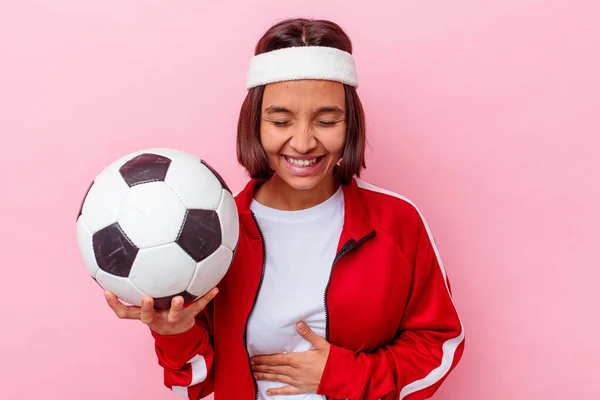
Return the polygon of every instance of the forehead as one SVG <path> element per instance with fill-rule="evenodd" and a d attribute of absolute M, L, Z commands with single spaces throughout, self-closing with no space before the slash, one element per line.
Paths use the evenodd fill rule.
<path fill-rule="evenodd" d="M 343 109 L 345 104 L 345 94 L 343 84 L 338 82 L 323 80 L 298 80 L 294 81 L 279 82 L 266 85 L 263 97 L 263 109 L 275 105 L 288 108 L 302 108 L 306 107 L 317 108 L 327 106 L 336 106 Z"/>

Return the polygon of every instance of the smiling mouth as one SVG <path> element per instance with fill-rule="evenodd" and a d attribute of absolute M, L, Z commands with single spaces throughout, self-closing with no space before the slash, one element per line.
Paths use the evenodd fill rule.
<path fill-rule="evenodd" d="M 318 156 L 314 158 L 310 159 L 298 159 L 291 157 L 287 156 L 283 156 L 286 160 L 288 162 L 294 166 L 299 167 L 308 167 L 316 164 L 325 156 Z"/>

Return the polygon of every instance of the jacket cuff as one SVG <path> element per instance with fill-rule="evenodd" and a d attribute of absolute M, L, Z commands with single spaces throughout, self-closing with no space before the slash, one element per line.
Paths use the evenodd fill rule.
<path fill-rule="evenodd" d="M 196 324 L 191 328 L 183 333 L 172 335 L 161 335 L 153 331 L 151 333 L 155 340 L 155 347 L 160 361 L 175 367 L 177 369 L 182 367 L 195 355 L 202 351 L 209 344 L 208 334 L 205 329 Z"/>
<path fill-rule="evenodd" d="M 322 377 L 316 393 L 335 399 L 351 399 L 360 397 L 361 389 L 363 387 L 364 375 L 364 370 L 358 360 L 355 352 L 346 349 L 332 344 Z"/>

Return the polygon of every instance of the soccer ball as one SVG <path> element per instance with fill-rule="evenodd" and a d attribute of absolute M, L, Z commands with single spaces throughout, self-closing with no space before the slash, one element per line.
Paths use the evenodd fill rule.
<path fill-rule="evenodd" d="M 97 175 L 84 197 L 77 219 L 77 240 L 84 264 L 90 274 L 102 288 L 109 290 L 126 303 L 139 306 L 144 295 L 153 296 L 156 309 L 168 309 L 174 296 L 181 295 L 186 305 L 205 294 L 220 282 L 230 266 L 238 242 L 239 228 L 237 208 L 231 192 L 219 174 L 204 161 L 187 153 L 173 149 L 157 148 L 131 153 L 111 164 Z"/>

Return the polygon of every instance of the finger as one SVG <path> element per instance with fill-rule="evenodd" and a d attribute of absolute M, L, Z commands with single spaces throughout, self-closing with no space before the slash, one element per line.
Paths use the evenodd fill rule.
<path fill-rule="evenodd" d="M 287 386 L 285 386 L 278 388 L 272 388 L 267 390 L 267 395 L 271 396 L 276 395 L 291 395 L 308 393 L 294 386 L 290 385 Z"/>
<path fill-rule="evenodd" d="M 297 330 L 300 335 L 306 340 L 312 344 L 314 348 L 318 348 L 328 342 L 324 338 L 318 335 L 311 330 L 306 323 L 300 321 L 297 325 Z"/>
<path fill-rule="evenodd" d="M 262 355 L 251 358 L 251 365 L 261 365 L 282 366 L 288 366 L 292 365 L 292 356 L 289 354 L 273 354 L 269 355 Z"/>
<path fill-rule="evenodd" d="M 126 306 L 119 301 L 116 295 L 109 291 L 105 289 L 104 294 L 106 301 L 111 308 L 117 316 L 122 319 L 140 319 L 140 308 L 133 306 Z"/>
<path fill-rule="evenodd" d="M 260 365 L 252 365 L 252 371 L 258 373 L 262 373 L 279 375 L 283 375 L 287 376 L 291 378 L 295 378 L 295 374 L 296 370 L 291 366 L 282 366 Z"/>
<path fill-rule="evenodd" d="M 282 375 L 263 373 L 258 372 L 254 374 L 256 380 L 269 381 L 273 382 L 277 382 L 289 384 L 292 384 L 293 382 L 292 378 Z"/>
<path fill-rule="evenodd" d="M 217 294 L 219 289 L 215 287 L 203 296 L 195 301 L 194 302 L 190 307 L 191 312 L 195 315 L 194 316 L 201 312 L 208 304 Z"/>
<path fill-rule="evenodd" d="M 182 313 L 183 308 L 184 300 L 182 296 L 176 296 L 172 299 L 171 304 L 171 306 L 169 311 L 167 317 L 168 322 L 173 324 L 179 321 L 180 318 Z"/>
<path fill-rule="evenodd" d="M 154 301 L 152 297 L 148 296 L 144 296 L 141 301 L 142 306 L 141 307 L 141 313 L 140 317 L 141 321 L 145 324 L 151 324 L 154 320 L 155 314 L 154 305 Z"/>

